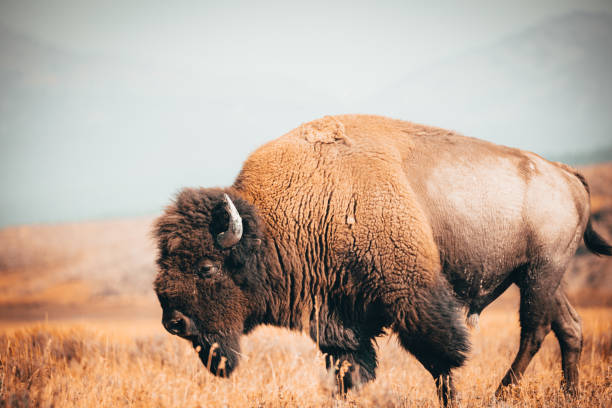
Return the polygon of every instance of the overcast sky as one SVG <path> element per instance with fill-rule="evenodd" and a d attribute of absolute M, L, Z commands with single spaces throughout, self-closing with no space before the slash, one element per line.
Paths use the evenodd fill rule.
<path fill-rule="evenodd" d="M 404 89 L 443 95 L 444 90 L 436 89 L 437 79 L 422 73 L 447 62 L 459 65 L 495 63 L 487 59 L 521 34 L 552 20 L 578 11 L 598 15 L 612 15 L 612 1 L 552 1 L 322 2 L 164 2 L 4 1 L 0 3 L 0 148 L 0 226 L 44 222 L 57 222 L 158 213 L 180 187 L 191 185 L 214 186 L 231 184 L 247 154 L 264 142 L 282 134 L 303 122 L 331 113 L 378 113 L 453 128 L 466 134 L 547 154 L 592 150 L 612 144 L 601 135 L 612 134 L 610 120 L 599 119 L 612 111 L 604 97 L 599 114 L 590 107 L 582 119 L 594 123 L 594 130 L 586 135 L 559 137 L 559 129 L 535 141 L 532 134 L 493 132 L 495 121 L 479 127 L 466 119 L 476 101 L 462 95 L 448 95 L 464 109 L 454 113 L 431 99 L 421 112 L 418 108 L 419 93 L 411 102 L 393 95 L 393 90 Z M 598 89 L 581 92 L 592 84 L 574 80 L 569 96 L 578 92 L 587 104 Z M 588 55 L 603 55 L 598 67 L 607 67 L 612 53 L 609 47 L 595 44 Z M 609 19 L 600 21 L 593 38 L 606 38 Z M 520 87 L 537 89 L 538 81 L 521 78 Z M 455 83 L 448 92 L 462 93 L 467 85 Z M 519 105 L 522 112 L 532 113 L 542 106 Z M 572 47 L 558 51 L 563 55 L 576 55 Z M 424 78 L 418 85 L 406 81 L 419 75 Z M 500 81 L 509 89 L 517 87 L 505 78 Z M 552 110 L 550 118 L 564 115 Z M 498 43 L 496 52 L 486 51 Z M 554 66 L 544 73 L 556 73 Z M 562 61 L 557 54 L 551 61 Z"/>

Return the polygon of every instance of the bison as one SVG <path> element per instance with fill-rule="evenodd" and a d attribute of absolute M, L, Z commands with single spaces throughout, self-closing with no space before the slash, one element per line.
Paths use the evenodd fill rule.
<path fill-rule="evenodd" d="M 482 310 L 514 283 L 520 288 L 520 348 L 499 389 L 517 382 L 551 328 L 560 342 L 565 387 L 571 392 L 578 390 L 578 362 L 582 347 L 581 322 L 560 285 L 564 271 L 582 239 L 594 253 L 611 255 L 611 248 L 591 226 L 588 183 L 574 168 L 544 159 L 535 154 L 463 136 L 447 130 L 377 116 L 347 115 L 324 118 L 306 123 L 251 153 L 233 185 L 226 188 L 185 188 L 155 223 L 154 235 L 158 245 L 158 274 L 153 284 L 163 311 L 162 323 L 168 331 L 190 341 L 204 364 L 215 374 L 229 376 L 238 364 L 239 338 L 261 323 L 307 331 L 326 357 L 326 367 L 341 376 L 342 390 L 374 379 L 377 362 L 374 339 L 386 329 L 396 333 L 402 346 L 416 357 L 433 376 L 443 405 L 453 400 L 452 369 L 463 364 L 470 349 L 464 311 L 474 323 Z"/>

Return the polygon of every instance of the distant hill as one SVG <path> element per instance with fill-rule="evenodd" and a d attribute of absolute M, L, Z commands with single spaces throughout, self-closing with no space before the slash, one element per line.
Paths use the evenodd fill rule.
<path fill-rule="evenodd" d="M 589 252 L 582 242 L 565 275 L 568 286 L 573 292 L 575 299 L 583 305 L 604 303 L 612 306 L 612 257 L 598 257 Z M 610 243 L 612 243 L 612 163 L 581 167 L 580 170 L 587 180 L 591 191 L 591 211 L 596 230 Z"/>
<path fill-rule="evenodd" d="M 575 12 L 542 23 L 485 47 L 444 60 L 417 72 L 412 72 L 403 80 L 372 97 L 369 104 L 374 112 L 457 130 L 469 136 L 491 139 L 506 145 L 516 145 L 519 137 L 522 145 L 527 140 L 526 148 L 548 156 L 568 154 L 564 147 L 572 140 L 584 141 L 584 149 L 570 154 L 580 154 L 604 147 L 608 147 L 606 160 L 612 160 L 612 34 L 612 15 Z M 559 143 L 542 146 L 541 135 L 557 135 Z"/>
<path fill-rule="evenodd" d="M 30 225 L 0 229 L 0 319 L 43 319 L 47 313 L 50 318 L 113 314 L 148 315 L 156 314 L 159 310 L 151 284 L 155 274 L 155 249 L 150 235 L 152 218 L 130 219 L 49 225 Z"/>
<path fill-rule="evenodd" d="M 589 151 L 571 152 L 558 155 L 554 155 L 547 157 L 550 160 L 559 161 L 576 166 L 579 165 L 586 166 L 601 163 L 612 162 L 612 144 L 608 147 L 603 147 L 599 149 Z"/>

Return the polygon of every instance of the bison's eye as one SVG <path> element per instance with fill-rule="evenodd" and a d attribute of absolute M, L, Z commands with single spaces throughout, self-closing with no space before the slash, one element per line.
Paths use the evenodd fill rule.
<path fill-rule="evenodd" d="M 217 269 L 217 267 L 211 262 L 204 262 L 200 267 L 200 268 L 199 272 L 201 276 L 208 276 L 214 273 L 216 273 Z"/>

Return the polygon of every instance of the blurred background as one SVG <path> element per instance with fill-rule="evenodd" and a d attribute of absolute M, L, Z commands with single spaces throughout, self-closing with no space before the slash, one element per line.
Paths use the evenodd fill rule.
<path fill-rule="evenodd" d="M 158 312 L 151 288 L 155 250 L 149 236 L 151 220 L 182 186 L 223 186 L 231 184 L 246 156 L 258 146 L 306 122 L 329 114 L 373 113 L 452 129 L 464 134 L 528 150 L 581 167 L 592 184 L 594 207 L 600 231 L 610 237 L 612 166 L 600 163 L 612 161 L 612 2 L 591 0 L 426 2 L 394 1 L 362 2 L 170 2 L 132 1 L 110 2 L 2 0 L 0 8 L 0 252 L 0 319 L 14 319 L 71 316 L 96 309 L 98 313 L 120 312 L 127 301 Z M 576 288 L 612 289 L 610 263 L 586 254 L 568 275 Z M 610 302 L 608 291 L 596 299 Z"/>
<path fill-rule="evenodd" d="M 71 221 L 158 213 L 182 185 L 222 186 L 231 184 L 246 156 L 258 146 L 306 122 L 328 114 L 371 113 L 453 129 L 464 134 L 533 151 L 550 158 L 578 164 L 612 159 L 612 1 L 441 1 L 428 3 L 403 1 L 351 2 L 157 2 L 9 1 L 0 3 L 0 189 L 4 192 L 0 205 L 0 227 L 29 223 Z"/>

